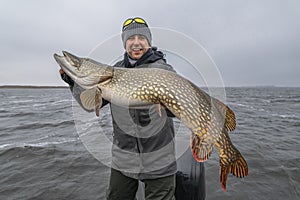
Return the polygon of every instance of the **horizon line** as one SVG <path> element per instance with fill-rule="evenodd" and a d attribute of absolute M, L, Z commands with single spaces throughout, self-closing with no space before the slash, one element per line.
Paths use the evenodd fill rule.
<path fill-rule="evenodd" d="M 67 85 L 25 85 L 15 85 L 11 84 L 13 85 L 0 85 L 0 88 L 69 88 L 69 86 Z M 225 88 L 236 87 L 243 87 L 248 88 L 263 87 L 267 88 L 274 87 L 280 87 L 295 88 L 299 88 L 300 86 L 287 86 L 269 85 L 255 85 L 257 86 L 249 85 L 250 86 L 244 85 L 246 86 L 225 86 Z M 219 86 L 218 86 L 214 86 L 211 88 L 223 88 Z M 205 86 L 199 86 L 202 87 L 207 87 Z"/>

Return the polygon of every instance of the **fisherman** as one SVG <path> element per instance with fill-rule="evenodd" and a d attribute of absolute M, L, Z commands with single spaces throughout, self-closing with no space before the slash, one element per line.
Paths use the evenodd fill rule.
<path fill-rule="evenodd" d="M 162 108 L 158 111 L 157 107 L 153 106 L 141 109 L 124 108 L 114 104 L 103 99 L 102 107 L 110 103 L 113 127 L 112 165 L 109 186 L 107 196 L 108 200 L 126 199 L 131 200 L 135 199 L 140 180 L 145 184 L 145 200 L 171 200 L 175 199 L 175 188 L 177 179 L 176 200 L 205 199 L 204 180 L 204 165 L 195 161 L 189 149 L 184 154 L 179 160 L 183 160 L 188 168 L 183 165 L 179 165 L 179 170 L 177 173 L 177 166 L 175 154 L 174 127 L 172 118 L 174 115 L 166 109 Z M 128 19 L 123 23 L 122 30 L 122 39 L 125 50 L 124 58 L 113 66 L 117 67 L 130 68 L 154 67 L 174 71 L 171 65 L 167 64 L 163 53 L 156 48 L 151 46 L 152 40 L 151 32 L 146 22 L 141 18 L 137 17 Z M 80 92 L 80 88 L 61 68 L 60 73 L 63 80 L 69 84 L 77 101 Z M 190 180 L 191 168 L 196 169 Z M 75 88 L 79 92 L 74 92 Z"/>

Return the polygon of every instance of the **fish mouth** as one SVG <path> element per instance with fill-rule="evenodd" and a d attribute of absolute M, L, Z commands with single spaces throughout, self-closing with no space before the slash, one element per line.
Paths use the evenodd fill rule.
<path fill-rule="evenodd" d="M 111 68 L 107 68 L 107 72 L 103 72 L 104 76 L 100 73 L 94 73 L 93 75 L 93 69 L 90 74 L 88 71 L 90 71 L 84 67 L 86 67 L 83 63 L 85 58 L 81 58 L 74 55 L 65 51 L 62 51 L 63 55 L 54 54 L 54 57 L 56 61 L 67 75 L 74 81 L 79 84 L 79 85 L 85 89 L 89 89 L 94 87 L 98 84 L 101 83 L 105 83 L 110 80 L 112 76 L 113 75 L 109 73 Z"/>
<path fill-rule="evenodd" d="M 63 67 L 64 61 L 64 56 L 61 56 L 55 53 L 54 56 L 54 58 L 58 64 L 62 67 Z"/>
<path fill-rule="evenodd" d="M 65 51 L 62 51 L 63 55 L 62 56 L 55 53 L 54 56 L 54 58 L 56 61 L 67 75 L 70 76 L 71 79 L 76 82 L 81 86 L 86 89 L 89 89 L 95 87 L 95 85 L 97 85 L 99 81 L 99 77 L 93 77 L 86 75 L 80 74 L 79 71 L 80 68 L 82 63 L 82 59 L 69 53 Z"/>
<path fill-rule="evenodd" d="M 75 75 L 77 78 L 83 77 L 74 71 L 77 69 L 79 69 L 80 66 L 74 64 L 74 63 L 71 59 L 66 52 L 63 51 L 63 56 L 59 55 L 55 53 L 54 56 L 54 58 L 56 61 L 64 71 L 65 72 L 73 79 Z"/>
<path fill-rule="evenodd" d="M 82 59 L 80 59 L 80 58 L 65 51 L 62 51 L 63 55 L 64 56 L 61 56 L 55 53 L 54 56 L 54 57 L 56 61 L 61 67 L 65 67 L 69 68 L 70 67 L 71 69 L 71 66 L 76 68 L 79 69 L 82 63 Z"/>

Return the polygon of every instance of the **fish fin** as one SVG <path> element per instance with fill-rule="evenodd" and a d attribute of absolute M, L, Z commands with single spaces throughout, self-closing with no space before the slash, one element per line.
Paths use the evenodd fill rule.
<path fill-rule="evenodd" d="M 225 120 L 224 125 L 227 131 L 233 131 L 236 127 L 236 120 L 234 112 L 226 105 L 222 102 L 217 99 L 213 98 L 212 97 L 212 101 L 214 104 L 218 109 L 221 112 L 222 116 L 225 116 Z"/>
<path fill-rule="evenodd" d="M 242 155 L 238 152 L 238 156 L 237 160 L 236 160 L 229 165 L 226 166 L 222 164 L 222 162 L 220 159 L 220 180 L 222 187 L 223 190 L 226 191 L 226 186 L 227 178 L 230 171 L 235 177 L 242 178 L 248 175 L 248 166 L 245 160 Z"/>
<path fill-rule="evenodd" d="M 228 107 L 227 106 L 226 112 L 225 123 L 225 127 L 227 131 L 231 131 L 235 130 L 236 126 L 236 121 L 234 112 Z"/>
<path fill-rule="evenodd" d="M 99 116 L 99 109 L 102 104 L 102 100 L 101 91 L 99 88 L 95 87 L 96 88 L 88 89 L 84 91 L 80 94 L 80 99 L 83 107 L 88 110 L 92 110 L 95 109 L 96 115 Z"/>
<path fill-rule="evenodd" d="M 213 148 L 214 142 L 212 141 L 205 140 L 205 138 L 199 136 L 199 135 L 192 132 L 190 140 L 190 145 L 193 156 L 196 161 L 201 162 L 205 162 L 210 156 L 213 150 Z"/>
<path fill-rule="evenodd" d="M 161 106 L 160 104 L 156 104 L 156 110 L 159 116 L 162 117 Z"/>
<path fill-rule="evenodd" d="M 102 100 L 101 91 L 100 93 L 96 93 L 95 96 L 95 113 L 98 118 L 100 114 L 99 113 L 100 107 L 102 104 Z"/>
<path fill-rule="evenodd" d="M 247 163 L 241 154 L 240 154 L 239 158 L 230 166 L 230 172 L 235 176 L 239 178 L 242 178 L 248 175 L 248 167 Z"/>

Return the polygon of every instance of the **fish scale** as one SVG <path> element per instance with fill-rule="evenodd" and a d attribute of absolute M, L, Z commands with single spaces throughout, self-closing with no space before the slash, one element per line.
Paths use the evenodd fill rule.
<path fill-rule="evenodd" d="M 87 109 L 100 107 L 101 103 L 99 100 L 103 98 L 121 106 L 128 107 L 148 106 L 154 104 L 165 107 L 170 111 L 188 127 L 191 131 L 191 137 L 190 142 L 191 150 L 195 159 L 200 162 L 207 161 L 213 150 L 213 145 L 217 148 L 220 160 L 220 181 L 224 190 L 226 190 L 226 183 L 229 172 L 235 176 L 240 178 L 248 175 L 248 167 L 245 160 L 237 149 L 232 143 L 227 132 L 234 130 L 236 125 L 234 112 L 228 107 L 220 101 L 210 96 L 188 80 L 173 72 L 157 68 L 138 68 L 130 69 L 113 67 L 99 63 L 90 59 L 82 58 L 77 57 L 67 52 L 63 52 L 64 56 L 54 55 L 55 59 L 69 76 L 82 87 L 88 89 L 81 96 L 82 105 Z M 87 85 L 84 80 L 89 80 Z M 90 87 L 93 83 L 95 87 Z"/>

